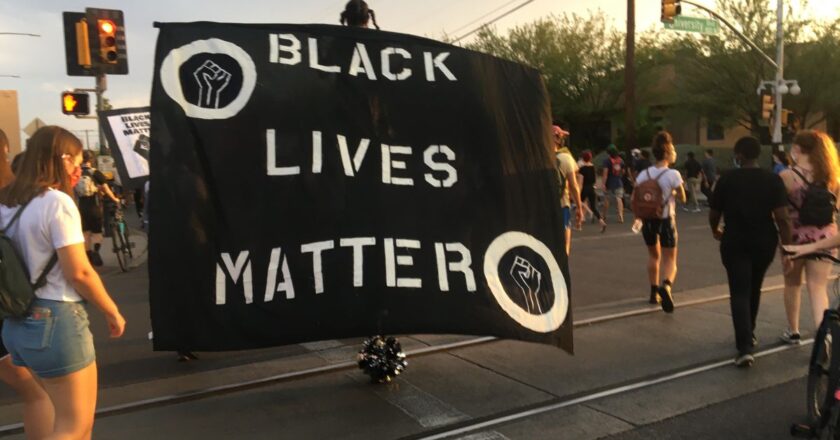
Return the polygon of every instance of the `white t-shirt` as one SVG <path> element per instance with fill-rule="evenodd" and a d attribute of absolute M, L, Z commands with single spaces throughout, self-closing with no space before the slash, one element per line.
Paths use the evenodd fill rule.
<path fill-rule="evenodd" d="M 30 272 L 30 281 L 34 284 L 42 273 L 55 250 L 74 244 L 85 243 L 81 225 L 81 218 L 77 207 L 70 196 L 58 190 L 49 190 L 31 201 L 26 207 L 21 216 L 6 233 L 12 241 Z M 82 298 L 65 278 L 57 263 L 47 276 L 46 285 L 36 290 L 35 294 L 38 298 L 58 301 L 73 302 L 82 301 Z M 20 208 L 18 205 L 13 208 L 0 204 L 0 228 L 4 228 Z"/>
<path fill-rule="evenodd" d="M 655 166 L 651 166 L 645 171 L 639 173 L 636 180 L 636 184 L 639 184 L 650 179 L 655 179 L 662 174 L 657 181 L 668 204 L 668 209 L 663 209 L 662 218 L 675 217 L 676 211 L 676 202 L 673 191 L 683 185 L 683 180 L 679 171 L 668 168 L 659 168 Z"/>
<path fill-rule="evenodd" d="M 569 207 L 570 205 L 569 185 L 568 180 L 576 178 L 576 174 L 578 167 L 570 153 L 562 152 L 556 154 L 559 169 L 565 177 L 566 181 L 564 192 L 561 196 L 561 207 Z"/>

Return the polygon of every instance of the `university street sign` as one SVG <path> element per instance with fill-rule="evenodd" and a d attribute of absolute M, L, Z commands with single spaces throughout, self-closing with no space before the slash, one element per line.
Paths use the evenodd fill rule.
<path fill-rule="evenodd" d="M 673 23 L 664 23 L 665 30 L 666 29 L 677 31 L 694 32 L 709 35 L 716 35 L 719 31 L 719 25 L 716 20 L 703 18 L 682 16 L 675 16 Z"/>

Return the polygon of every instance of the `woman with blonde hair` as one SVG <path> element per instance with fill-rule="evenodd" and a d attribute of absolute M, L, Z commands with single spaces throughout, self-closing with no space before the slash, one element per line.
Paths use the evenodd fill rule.
<path fill-rule="evenodd" d="M 840 194 L 840 163 L 835 145 L 829 136 L 824 133 L 813 130 L 803 130 L 796 134 L 791 151 L 792 167 L 780 173 L 788 194 L 789 203 L 789 212 L 792 223 L 792 240 L 795 245 L 807 244 L 835 236 L 838 230 L 834 217 Z M 824 310 L 828 309 L 827 281 L 831 271 L 831 263 L 817 258 L 794 260 L 785 273 L 784 301 L 789 327 L 780 338 L 790 344 L 799 344 L 801 339 L 799 332 L 799 322 L 802 276 L 803 270 L 809 294 L 815 328 L 819 326 Z"/>
<path fill-rule="evenodd" d="M 35 297 L 25 317 L 5 319 L 1 336 L 14 365 L 26 368 L 37 377 L 54 410 L 54 416 L 37 420 L 38 431 L 47 433 L 46 438 L 91 439 L 97 392 L 97 373 L 94 348 L 85 303 L 89 302 L 104 314 L 112 338 L 123 335 L 125 321 L 86 256 L 79 212 L 71 196 L 73 187 L 81 175 L 82 143 L 67 130 L 52 125 L 38 129 L 27 144 L 27 150 L 14 181 L 0 191 L 0 223 L 18 251 L 22 262 L 29 270 L 32 282 L 44 280 L 35 290 Z"/>

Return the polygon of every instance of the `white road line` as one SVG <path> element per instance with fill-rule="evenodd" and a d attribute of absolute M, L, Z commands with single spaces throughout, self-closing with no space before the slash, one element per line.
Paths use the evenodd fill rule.
<path fill-rule="evenodd" d="M 438 440 L 448 438 L 526 418 L 536 415 L 624 393 L 641 389 L 695 375 L 716 369 L 733 365 L 733 360 L 725 360 L 681 371 L 659 378 L 646 380 L 573 399 L 552 404 L 504 416 L 425 437 L 421 437 L 421 440 Z M 754 357 L 763 357 L 814 343 L 812 338 L 804 341 L 798 346 L 781 346 L 756 353 Z"/>
<path fill-rule="evenodd" d="M 474 434 L 467 435 L 462 437 L 458 437 L 458 438 L 454 440 L 511 440 L 502 434 L 495 431 L 488 431 Z"/>
<path fill-rule="evenodd" d="M 345 346 L 342 342 L 337 340 L 326 340 L 322 341 L 317 341 L 298 344 L 302 347 L 310 351 L 319 351 L 334 348 Z"/>

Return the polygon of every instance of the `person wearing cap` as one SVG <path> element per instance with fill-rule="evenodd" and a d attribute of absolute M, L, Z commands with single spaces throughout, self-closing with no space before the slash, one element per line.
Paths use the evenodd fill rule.
<path fill-rule="evenodd" d="M 615 199 L 617 211 L 617 215 L 619 223 L 624 223 L 624 217 L 623 215 L 624 207 L 623 199 L 624 195 L 624 186 L 622 178 L 625 172 L 626 166 L 624 160 L 620 157 L 619 152 L 615 145 L 611 144 L 607 149 L 608 156 L 604 161 L 602 165 L 602 188 L 605 194 L 604 201 L 604 219 L 609 209 L 609 200 L 611 196 Z"/>
<path fill-rule="evenodd" d="M 553 135 L 555 151 L 557 159 L 557 167 L 561 185 L 561 208 L 563 215 L 563 224 L 564 228 L 566 253 L 570 254 L 571 231 L 572 227 L 571 202 L 574 201 L 575 205 L 575 224 L 580 225 L 583 218 L 583 210 L 576 176 L 577 170 L 577 165 L 568 148 L 564 146 L 564 142 L 569 133 L 556 125 L 552 127 L 553 129 Z"/>

